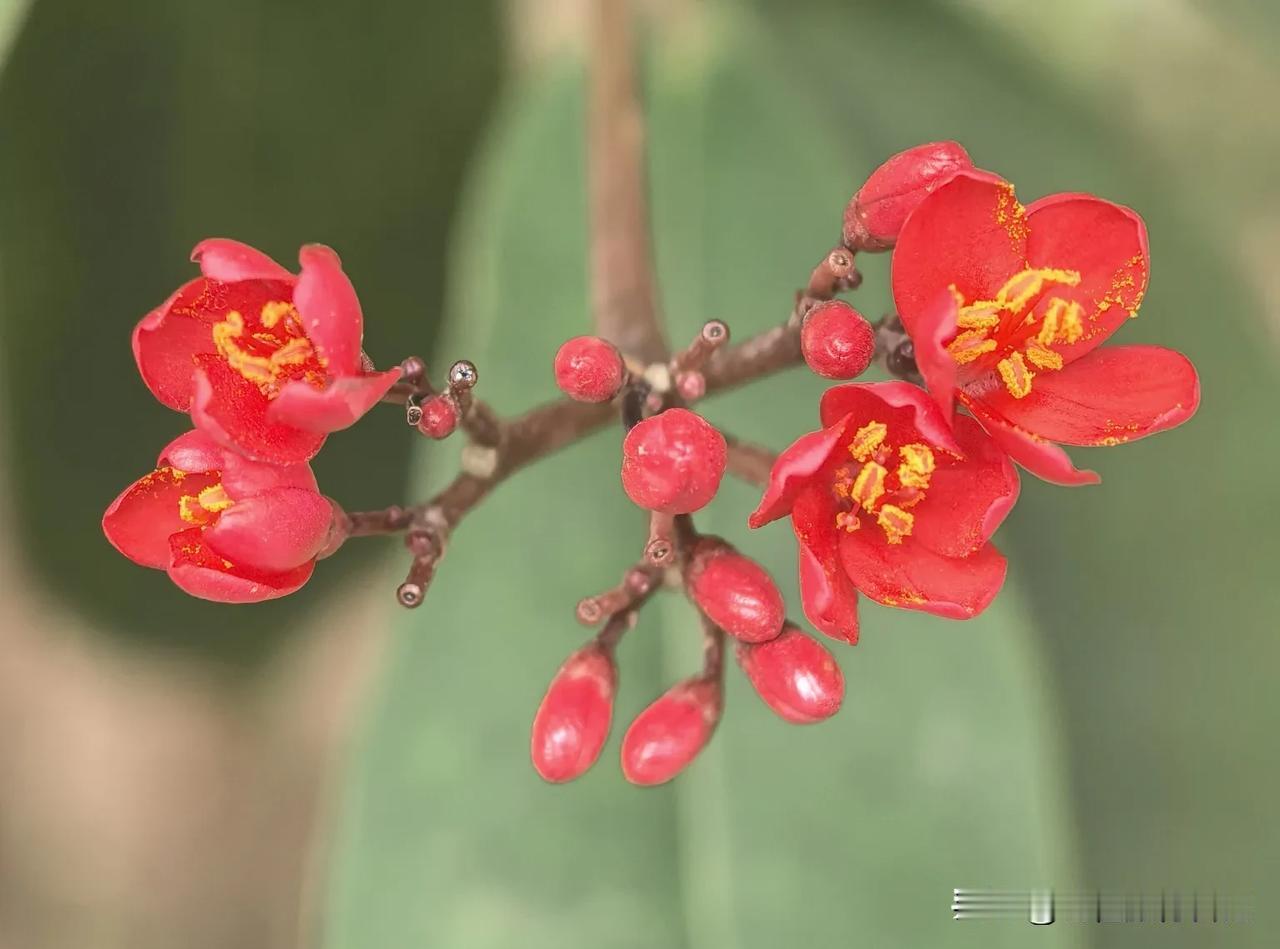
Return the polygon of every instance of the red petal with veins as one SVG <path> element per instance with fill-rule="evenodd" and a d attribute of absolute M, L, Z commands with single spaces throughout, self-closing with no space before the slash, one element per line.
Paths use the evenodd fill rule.
<path fill-rule="evenodd" d="M 384 372 L 341 377 L 332 377 L 323 391 L 299 379 L 286 383 L 267 409 L 267 416 L 270 421 L 315 433 L 328 433 L 349 427 L 375 406 L 400 377 L 400 370 L 396 368 Z"/>
<path fill-rule="evenodd" d="M 954 558 L 938 554 L 909 539 L 903 544 L 889 545 L 880 531 L 864 529 L 840 537 L 840 555 L 845 570 L 861 592 L 884 605 L 917 610 L 952 619 L 967 619 L 979 614 L 991 603 L 1003 584 L 1007 566 L 1005 557 L 989 542 L 970 556 Z"/>
<path fill-rule="evenodd" d="M 873 420 L 889 425 L 890 437 L 894 444 L 923 441 L 958 455 L 963 453 L 954 438 L 949 420 L 942 413 L 937 403 L 922 388 L 905 382 L 889 382 L 838 386 L 826 391 L 822 397 L 820 412 L 824 425 L 831 425 L 833 421 L 847 415 L 852 416 L 848 424 L 852 431 Z"/>
<path fill-rule="evenodd" d="M 919 543 L 939 554 L 950 557 L 965 557 L 986 543 L 1015 504 L 1018 497 L 1020 484 L 1017 472 L 1007 455 L 973 418 L 961 415 L 954 418 L 956 438 L 965 454 L 964 461 L 951 463 L 943 459 L 930 477 L 930 483 L 923 500 L 913 510 L 915 520 L 909 543 Z"/>
<path fill-rule="evenodd" d="M 233 370 L 220 358 L 204 355 L 197 358 L 198 368 L 194 375 L 195 389 L 191 409 L 192 419 L 196 427 L 224 446 L 239 452 L 256 461 L 280 465 L 289 465 L 307 461 L 318 452 L 327 436 L 273 422 L 266 411 L 270 403 L 257 387 Z"/>
<path fill-rule="evenodd" d="M 1195 369 L 1185 355 L 1159 346 L 1107 346 L 1084 356 L 1061 371 L 1038 374 L 1030 393 L 1022 399 L 1014 399 L 1002 388 L 982 397 L 983 406 L 1017 427 L 1051 441 L 1084 446 L 1112 445 L 1140 438 L 1180 425 L 1194 414 L 1199 404 L 1199 380 Z"/>
<path fill-rule="evenodd" d="M 1086 194 L 1063 193 L 1044 197 L 1027 207 L 1027 256 L 1030 266 L 1077 271 L 1082 279 L 1075 287 L 1055 286 L 1035 309 L 1040 314 L 1053 296 L 1078 301 L 1084 308 L 1082 337 L 1074 344 L 1057 343 L 1054 347 L 1068 364 L 1098 346 L 1136 311 L 1148 284 L 1149 254 L 1146 229 L 1141 217 L 1129 208 Z"/>
<path fill-rule="evenodd" d="M 773 466 L 765 492 L 755 512 L 750 515 L 748 523 L 751 528 L 758 528 L 790 513 L 799 493 L 805 489 L 811 479 L 826 467 L 834 455 L 845 443 L 852 416 L 837 419 L 822 430 L 804 435 L 779 454 Z"/>
<path fill-rule="evenodd" d="M 363 315 L 356 292 L 342 268 L 340 259 L 332 249 L 319 243 L 302 246 L 299 255 L 301 269 L 294 296 L 294 304 L 300 316 L 306 333 L 317 352 L 325 360 L 330 376 L 350 376 L 359 372 L 363 329 Z"/>
<path fill-rule="evenodd" d="M 225 283 L 249 280 L 264 280 L 292 282 L 296 279 L 294 275 L 264 253 L 248 245 L 231 239 L 219 238 L 209 238 L 196 245 L 191 254 L 191 261 L 198 263 L 204 276 Z"/>
<path fill-rule="evenodd" d="M 1027 222 L 1025 212 L 1016 199 L 1012 185 L 995 175 L 975 170 L 961 172 L 924 199 L 907 220 L 899 236 L 892 258 L 892 289 L 897 310 L 913 340 L 920 332 L 927 312 L 943 292 L 953 285 L 967 301 L 993 298 L 1007 280 L 1026 266 Z"/>
<path fill-rule="evenodd" d="M 173 582 L 187 593 L 203 599 L 229 603 L 251 603 L 277 598 L 294 592 L 306 583 L 314 569 L 314 561 L 310 561 L 290 570 L 275 573 L 229 562 L 204 545 L 199 527 L 172 535 L 170 539 L 171 563 L 167 572 Z"/>
<path fill-rule="evenodd" d="M 792 524 L 798 543 L 799 581 L 802 606 L 806 617 L 815 628 L 829 637 L 851 644 L 857 644 L 859 634 L 858 593 L 842 566 L 839 555 L 839 530 L 835 527 L 836 507 L 827 487 L 814 483 L 799 494 L 792 510 Z"/>
<path fill-rule="evenodd" d="M 948 289 L 938 295 L 933 302 L 922 311 L 912 340 L 915 360 L 928 392 L 937 403 L 945 419 L 951 419 L 954 414 L 958 365 L 946 346 L 957 334 L 958 305 L 954 294 Z"/>
<path fill-rule="evenodd" d="M 1100 483 L 1101 479 L 1097 473 L 1086 469 L 1077 469 L 1064 450 L 1057 445 L 1033 433 L 1018 427 L 983 407 L 982 403 L 962 394 L 960 399 L 972 412 L 995 442 L 1020 466 L 1045 481 L 1066 486 L 1075 486 Z"/>
<path fill-rule="evenodd" d="M 163 465 L 126 488 L 106 510 L 102 523 L 104 533 L 111 544 L 129 559 L 144 566 L 164 570 L 170 563 L 170 536 L 191 527 L 179 514 L 180 499 L 186 495 L 194 495 L 218 482 L 217 474 L 183 474 Z"/>
<path fill-rule="evenodd" d="M 326 542 L 333 519 L 333 508 L 327 499 L 318 493 L 300 488 L 276 488 L 238 501 L 221 513 L 216 522 L 204 532 L 204 543 L 215 554 L 236 563 L 247 564 L 268 572 L 287 571 L 313 559 Z"/>

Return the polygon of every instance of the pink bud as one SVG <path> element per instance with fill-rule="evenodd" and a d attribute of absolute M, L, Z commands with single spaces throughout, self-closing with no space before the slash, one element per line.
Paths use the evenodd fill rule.
<path fill-rule="evenodd" d="M 755 643 L 773 639 L 782 631 L 785 615 L 785 606 L 783 597 L 769 574 L 756 562 L 742 555 L 720 539 L 708 537 L 701 539 L 692 554 L 686 578 L 689 595 L 710 620 L 741 641 Z"/>
<path fill-rule="evenodd" d="M 628 433 L 623 443 L 622 480 L 624 490 L 633 502 L 643 508 L 668 514 L 691 513 L 705 506 L 716 494 L 726 466 L 727 447 L 724 437 L 699 415 L 683 408 L 673 408 L 639 422 Z"/>
<path fill-rule="evenodd" d="M 875 353 L 875 334 L 870 325 L 856 309 L 842 301 L 834 300 L 820 304 L 807 314 L 801 332 L 801 347 L 806 363 L 813 372 L 823 377 L 838 380 L 853 379 L 866 371 Z"/>
<path fill-rule="evenodd" d="M 717 681 L 696 677 L 677 684 L 642 711 L 632 723 L 623 739 L 621 751 L 621 765 L 624 776 L 631 783 L 644 786 L 661 784 L 671 780 L 697 756 L 710 738 L 719 719 L 722 703 L 720 686 Z"/>
<path fill-rule="evenodd" d="M 875 170 L 850 201 L 844 214 L 844 241 L 849 248 L 873 251 L 887 250 L 893 246 L 908 216 L 928 194 L 951 179 L 957 172 L 974 167 L 964 147 L 955 142 L 945 141 L 920 145 L 893 156 Z"/>
<path fill-rule="evenodd" d="M 834 715 L 840 708 L 845 693 L 842 673 L 834 657 L 817 641 L 788 624 L 779 636 L 767 642 L 755 644 L 738 644 L 736 652 L 738 662 L 759 695 L 776 714 L 787 721 L 798 724 L 814 723 Z"/>
<path fill-rule="evenodd" d="M 584 773 L 596 762 L 609 733 L 617 676 L 611 655 L 593 641 L 569 657 L 554 677 L 536 713 L 531 735 L 531 760 L 538 774 L 547 781 L 557 783 L 571 781 Z"/>
<path fill-rule="evenodd" d="M 422 434 L 434 439 L 443 439 L 455 430 L 459 420 L 459 415 L 456 403 L 446 395 L 434 395 L 421 403 L 422 414 L 416 426 Z"/>
<path fill-rule="evenodd" d="M 595 403 L 609 401 L 617 394 L 624 382 L 624 366 L 617 349 L 604 339 L 592 336 L 579 336 L 565 342 L 557 352 L 554 363 L 556 384 L 567 396 L 578 401 Z"/>

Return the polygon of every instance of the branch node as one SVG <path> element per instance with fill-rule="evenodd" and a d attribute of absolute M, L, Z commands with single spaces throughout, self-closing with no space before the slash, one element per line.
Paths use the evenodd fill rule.
<path fill-rule="evenodd" d="M 492 479 L 498 468 L 500 459 L 499 453 L 495 447 L 472 443 L 465 446 L 462 450 L 460 461 L 461 470 L 465 473 L 484 480 Z"/>

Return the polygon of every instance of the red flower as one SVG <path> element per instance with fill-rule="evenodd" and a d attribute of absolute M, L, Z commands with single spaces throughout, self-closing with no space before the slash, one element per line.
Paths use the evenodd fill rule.
<path fill-rule="evenodd" d="M 1019 482 L 1011 462 L 972 419 L 958 417 L 953 431 L 938 407 L 922 389 L 904 382 L 841 385 L 825 392 L 820 406 L 823 430 L 802 436 L 779 456 L 758 509 L 749 518 L 753 528 L 789 514 L 799 543 L 801 597 L 808 620 L 827 635 L 853 643 L 857 638 L 857 591 L 881 603 L 961 619 L 977 615 L 991 602 L 1004 581 L 1006 560 L 988 540 L 1017 499 Z"/>
<path fill-rule="evenodd" d="M 319 493 L 309 464 L 275 466 L 254 462 L 222 447 L 202 431 L 191 431 L 174 440 L 161 452 L 156 469 L 126 488 L 107 510 L 102 525 L 107 538 L 123 555 L 144 566 L 165 570 L 178 586 L 196 597 L 225 602 L 254 602 L 283 596 L 299 589 L 312 575 L 315 557 L 328 544 L 335 511 L 330 501 Z"/>
<path fill-rule="evenodd" d="M 305 245 L 299 253 L 301 273 L 296 277 L 260 251 L 235 241 L 213 238 L 196 245 L 191 258 L 199 263 L 203 276 L 188 283 L 138 323 L 133 335 L 134 356 L 145 384 L 164 405 L 191 414 L 195 426 L 222 444 L 258 461 L 290 465 L 313 458 L 329 433 L 351 425 L 380 400 L 399 377 L 399 368 L 379 373 L 366 370 L 361 351 L 363 317 L 358 299 L 336 253 L 321 245 Z"/>
<path fill-rule="evenodd" d="M 1082 446 L 1116 445 L 1176 426 L 1194 414 L 1200 397 L 1195 367 L 1180 353 L 1150 345 L 1096 348 L 1137 312 L 1147 285 L 1150 256 L 1142 218 L 1129 209 L 1086 194 L 1053 194 L 1023 208 L 1009 183 L 984 172 L 962 172 L 928 196 L 909 217 L 899 237 L 891 266 L 896 307 L 913 341 L 917 363 L 928 386 L 948 417 L 957 398 L 1016 462 L 1043 479 L 1062 484 L 1097 483 L 1096 473 L 1076 469 L 1056 442 Z"/>

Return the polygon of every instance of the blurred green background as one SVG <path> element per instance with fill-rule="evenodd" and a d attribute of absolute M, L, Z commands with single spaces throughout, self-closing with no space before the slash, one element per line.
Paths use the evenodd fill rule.
<path fill-rule="evenodd" d="M 548 362 L 560 340 L 587 328 L 580 0 L 463 4 L 0 2 L 0 385 L 0 526 L 0 947 L 819 946 L 1273 946 L 1272 895 L 1280 883 L 1276 677 L 1280 506 L 1272 404 L 1280 392 L 1280 191 L 1277 187 L 1280 12 L 1257 2 L 980 0 L 897 4 L 647 1 L 645 75 L 662 302 L 677 340 L 714 315 L 743 336 L 781 320 L 813 261 L 832 244 L 847 195 L 884 156 L 920 141 L 955 137 L 1030 198 L 1058 190 L 1089 190 L 1140 209 L 1150 227 L 1155 269 L 1142 314 L 1119 341 L 1169 344 L 1190 354 L 1203 375 L 1204 406 L 1185 429 L 1123 448 L 1076 453 L 1105 484 L 1072 491 L 1025 480 L 1022 502 L 998 538 L 1012 562 L 1007 590 L 983 618 L 961 625 L 868 606 L 860 646 L 838 648 L 850 694 L 835 721 L 800 729 L 777 722 L 731 669 L 726 717 L 713 744 L 686 776 L 661 790 L 633 790 L 616 773 L 616 738 L 593 773 L 571 787 L 545 787 L 527 765 L 527 727 L 550 674 L 585 635 L 571 619 L 575 600 L 612 584 L 640 548 L 644 523 L 616 486 L 616 433 L 577 446 L 504 487 L 460 531 L 424 608 L 401 614 L 389 602 L 404 566 L 393 542 L 353 543 L 289 600 L 247 609 L 200 604 L 113 554 L 97 527 L 102 509 L 184 425 L 138 383 L 126 339 L 135 320 L 190 274 L 187 248 L 212 233 L 246 239 L 288 262 L 300 242 L 322 239 L 339 249 L 367 310 L 367 349 L 381 365 L 420 352 L 438 372 L 462 355 L 479 363 L 484 396 L 509 413 L 552 394 Z M 1206 890 L 1254 898 L 1257 921 L 1241 928 L 953 923 L 948 914 L 952 886 Z M 422 497 L 454 469 L 457 445 L 414 445 L 393 408 L 334 438 L 315 465 L 324 489 L 353 509 Z M 623 645 L 618 726 L 697 663 L 697 624 L 675 596 L 649 608 Z M 779 447 L 814 424 L 817 381 L 797 372 L 707 405 L 708 417 L 738 435 Z M 752 491 L 733 483 L 700 520 L 775 570 L 794 603 L 794 547 L 784 526 L 745 532 Z M 888 308 L 887 260 L 873 259 L 856 303 L 870 314 Z"/>

